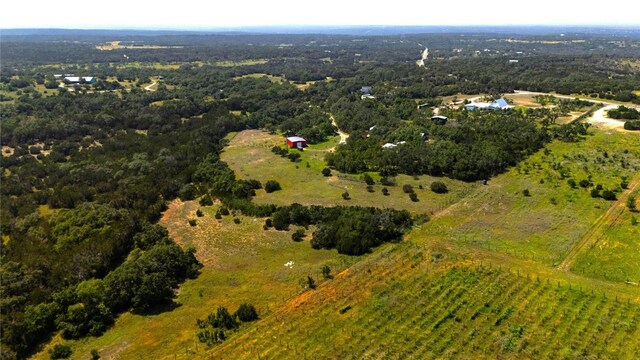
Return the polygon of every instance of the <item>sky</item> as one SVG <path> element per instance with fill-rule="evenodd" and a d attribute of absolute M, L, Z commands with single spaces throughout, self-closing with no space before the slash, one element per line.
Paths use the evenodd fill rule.
<path fill-rule="evenodd" d="M 290 25 L 294 26 L 379 25 L 413 25 L 418 26 L 441 25 L 608 25 L 640 27 L 639 4 L 632 0 L 611 0 L 595 2 L 555 0 L 511 1 L 490 1 L 466 0 L 448 1 L 372 0 L 368 1 L 336 0 L 311 1 L 295 0 L 193 0 L 165 1 L 117 0 L 102 1 L 88 0 L 15 0 L 3 2 L 0 18 L 0 28 L 63 28 L 86 29 L 172 29 L 199 30 L 253 26 Z"/>

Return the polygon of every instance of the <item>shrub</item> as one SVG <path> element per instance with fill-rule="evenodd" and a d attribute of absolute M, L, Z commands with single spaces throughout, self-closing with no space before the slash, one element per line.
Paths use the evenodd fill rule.
<path fill-rule="evenodd" d="M 259 319 L 258 314 L 255 308 L 252 304 L 244 303 L 240 305 L 240 306 L 234 315 L 242 322 L 249 322 L 254 321 Z"/>
<path fill-rule="evenodd" d="M 229 210 L 226 206 L 222 206 L 220 209 L 220 214 L 224 216 L 226 216 L 230 214 Z"/>
<path fill-rule="evenodd" d="M 327 177 L 330 176 L 331 176 L 331 169 L 327 167 L 325 167 L 322 171 L 323 176 Z"/>
<path fill-rule="evenodd" d="M 584 179 L 579 182 L 579 186 L 585 188 L 589 187 L 591 184 L 590 180 Z"/>
<path fill-rule="evenodd" d="M 635 216 L 631 216 L 631 224 L 632 226 L 636 226 L 638 223 L 638 221 L 636 217 Z"/>
<path fill-rule="evenodd" d="M 215 218 L 219 220 L 220 219 L 222 219 L 222 215 L 220 211 L 217 211 L 215 214 Z"/>
<path fill-rule="evenodd" d="M 299 153 L 295 152 L 291 153 L 290 152 L 287 156 L 292 162 L 296 162 L 300 161 L 300 159 L 301 155 Z"/>
<path fill-rule="evenodd" d="M 188 221 L 189 225 L 193 227 L 194 226 L 196 226 L 197 222 L 195 219 L 189 219 Z"/>
<path fill-rule="evenodd" d="M 382 192 L 384 196 L 388 196 L 389 194 L 389 192 L 387 188 L 385 186 L 382 190 Z"/>
<path fill-rule="evenodd" d="M 65 359 L 70 357 L 72 353 L 71 347 L 69 345 L 57 344 L 50 350 L 50 358 L 53 359 Z"/>
<path fill-rule="evenodd" d="M 297 229 L 292 235 L 292 240 L 296 242 L 298 242 L 302 241 L 305 236 L 305 232 L 304 229 Z"/>
<path fill-rule="evenodd" d="M 236 224 L 240 224 L 240 222 L 241 222 L 239 218 L 235 217 L 233 220 L 234 223 Z"/>
<path fill-rule="evenodd" d="M 350 196 L 348 192 L 346 191 L 342 194 L 342 198 L 345 200 L 350 200 Z"/>
<path fill-rule="evenodd" d="M 524 189 L 522 192 L 525 197 L 529 197 L 530 196 L 530 192 L 529 189 Z"/>
<path fill-rule="evenodd" d="M 392 178 L 386 176 L 382 176 L 380 180 L 380 183 L 385 186 L 395 186 L 395 180 Z"/>
<path fill-rule="evenodd" d="M 577 186 L 577 184 L 575 180 L 573 179 L 569 179 L 567 182 L 571 188 L 575 189 Z"/>
<path fill-rule="evenodd" d="M 266 192 L 269 193 L 271 193 L 275 191 L 281 190 L 281 186 L 280 185 L 277 181 L 273 180 L 268 180 L 265 185 L 264 187 Z"/>
<path fill-rule="evenodd" d="M 626 204 L 629 210 L 633 212 L 635 212 L 637 211 L 636 200 L 636 196 L 635 194 L 631 194 L 627 199 Z"/>
<path fill-rule="evenodd" d="M 197 217 L 201 217 L 205 215 L 204 214 L 201 209 L 198 209 L 196 212 Z"/>
<path fill-rule="evenodd" d="M 600 191 L 596 188 L 592 188 L 590 192 L 590 196 L 593 198 L 597 198 L 601 197 Z"/>
<path fill-rule="evenodd" d="M 265 223 L 263 227 L 265 230 L 270 228 L 273 227 L 273 220 L 272 222 L 271 218 L 267 218 L 265 221 Z"/>
<path fill-rule="evenodd" d="M 369 193 L 373 193 L 374 191 L 374 189 L 372 185 L 367 185 L 367 187 L 366 188 Z"/>
<path fill-rule="evenodd" d="M 402 188 L 403 192 L 409 194 L 414 192 L 412 185 L 408 184 L 406 184 L 402 186 Z"/>
<path fill-rule="evenodd" d="M 328 265 L 324 265 L 321 269 L 321 272 L 324 278 L 329 279 L 331 278 L 330 272 L 332 271 Z"/>
<path fill-rule="evenodd" d="M 414 192 L 413 192 L 409 194 L 410 199 L 414 202 L 418 202 L 419 200 L 416 193 Z"/>
<path fill-rule="evenodd" d="M 93 348 L 90 352 L 91 358 L 89 359 L 93 360 L 97 360 L 100 359 L 100 354 L 99 356 L 98 350 L 94 349 Z"/>
<path fill-rule="evenodd" d="M 431 182 L 430 188 L 434 193 L 443 194 L 448 192 L 448 190 L 447 185 L 440 181 L 436 181 L 432 183 Z"/>
<path fill-rule="evenodd" d="M 610 200 L 611 201 L 616 200 L 616 193 L 610 190 L 604 190 L 602 193 L 602 198 L 606 200 Z"/>
<path fill-rule="evenodd" d="M 622 189 L 627 189 L 629 184 L 628 180 L 624 179 L 626 180 L 622 180 L 622 183 L 621 181 L 620 185 Z"/>
<path fill-rule="evenodd" d="M 640 130 L 640 120 L 636 120 L 634 121 L 626 121 L 624 124 L 624 129 L 629 130 Z"/>
<path fill-rule="evenodd" d="M 206 195 L 199 200 L 199 204 L 202 206 L 209 206 L 213 205 L 213 201 L 211 197 L 207 195 Z"/>
<path fill-rule="evenodd" d="M 374 185 L 375 183 L 375 182 L 371 176 L 369 174 L 365 173 L 363 176 L 363 179 L 367 185 Z"/>

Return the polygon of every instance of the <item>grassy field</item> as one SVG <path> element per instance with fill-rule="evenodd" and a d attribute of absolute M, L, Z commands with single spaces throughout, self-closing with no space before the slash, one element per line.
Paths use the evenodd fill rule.
<path fill-rule="evenodd" d="M 215 66 L 224 67 L 245 66 L 262 64 L 266 64 L 269 60 L 270 59 L 245 59 L 247 60 L 242 60 L 234 61 L 230 60 L 222 61 L 218 61 L 214 63 Z"/>
<path fill-rule="evenodd" d="M 254 201 L 258 203 L 270 203 L 285 205 L 295 202 L 305 205 L 316 205 L 331 206 L 336 204 L 384 207 L 409 210 L 414 213 L 423 213 L 432 214 L 443 209 L 462 198 L 479 185 L 466 183 L 445 178 L 435 178 L 427 176 L 413 177 L 402 175 L 396 178 L 397 185 L 388 187 L 389 196 L 383 196 L 382 191 L 383 186 L 378 183 L 373 186 L 374 192 L 368 193 L 366 184 L 358 176 L 341 174 L 335 170 L 330 178 L 323 176 L 321 171 L 326 165 L 324 161 L 324 155 L 338 144 L 339 136 L 324 143 L 310 146 L 301 152 L 301 162 L 294 163 L 271 152 L 272 146 L 284 144 L 284 138 L 279 135 L 273 135 L 257 130 L 247 130 L 234 135 L 221 157 L 236 173 L 239 178 L 259 180 L 263 183 L 271 179 L 278 181 L 282 185 L 282 190 L 268 194 L 263 190 L 258 190 Z M 429 185 L 436 180 L 445 182 L 450 190 L 448 194 L 436 194 L 429 190 Z M 407 194 L 403 193 L 401 188 L 405 183 L 413 186 L 418 196 L 419 202 L 412 202 Z M 346 191 L 350 194 L 351 200 L 342 200 L 342 194 Z M 378 175 L 372 174 L 374 178 Z"/>
<path fill-rule="evenodd" d="M 381 358 L 387 359 L 432 358 L 576 358 L 583 356 L 598 358 L 637 358 L 640 354 L 640 305 L 602 294 L 594 287 L 573 286 L 502 267 L 483 265 L 467 260 L 457 259 L 445 249 L 422 243 L 407 242 L 401 245 L 384 247 L 372 257 L 355 265 L 345 274 L 289 301 L 271 316 L 197 358 L 214 358 L 231 356 L 235 359 L 335 358 L 340 359 Z"/>
<path fill-rule="evenodd" d="M 170 311 L 148 316 L 126 313 L 120 316 L 115 325 L 101 337 L 66 342 L 74 348 L 74 358 L 89 358 L 90 349 L 98 349 L 102 359 L 116 358 L 129 359 L 172 358 L 176 353 L 181 359 L 196 348 L 196 319 L 205 317 L 219 306 L 224 306 L 233 312 L 244 301 L 255 305 L 261 317 L 267 317 L 286 301 L 301 291 L 300 280 L 311 274 L 319 284 L 324 281 L 319 274 L 322 265 L 329 265 L 335 274 L 357 261 L 359 257 L 348 257 L 329 250 L 313 250 L 307 241 L 296 243 L 291 240 L 291 232 L 270 230 L 262 231 L 264 219 L 239 216 L 241 224 L 234 224 L 232 215 L 216 220 L 214 216 L 218 206 L 203 207 L 205 217 L 197 217 L 195 211 L 200 207 L 194 202 L 173 201 L 160 222 L 169 229 L 172 237 L 184 247 L 192 246 L 196 248 L 196 256 L 205 265 L 199 277 L 182 284 L 175 302 L 179 305 Z M 57 338 L 34 358 L 39 359 L 48 359 L 47 350 L 61 339 Z M 188 224 L 187 219 L 197 219 L 197 224 L 194 228 Z M 293 261 L 293 267 L 283 266 L 289 261 Z"/>
<path fill-rule="evenodd" d="M 194 213 L 200 207 L 194 202 L 173 201 L 161 222 L 181 246 L 194 246 L 204 267 L 200 276 L 181 285 L 173 310 L 146 317 L 126 312 L 104 336 L 69 342 L 76 358 L 87 358 L 91 349 L 97 349 L 103 358 L 224 359 L 474 358 L 589 358 L 640 359 L 640 243 L 640 225 L 631 225 L 631 214 L 624 206 L 626 197 L 640 181 L 640 137 L 631 133 L 610 132 L 591 129 L 585 140 L 575 143 L 554 142 L 516 167 L 490 180 L 487 186 L 444 179 L 451 193 L 439 196 L 426 189 L 434 178 L 399 176 L 390 196 L 382 196 L 379 184 L 371 194 L 359 177 L 335 173 L 330 177 L 321 176 L 324 155 L 338 144 L 338 137 L 301 151 L 301 162 L 293 163 L 270 152 L 272 145 L 283 145 L 283 137 L 253 130 L 230 134 L 222 157 L 241 179 L 278 180 L 284 189 L 270 194 L 260 190 L 254 200 L 258 203 L 384 206 L 431 214 L 433 219 L 409 232 L 402 243 L 383 245 L 371 254 L 356 258 L 338 255 L 335 251 L 312 250 L 307 242 L 291 242 L 291 232 L 263 231 L 264 219 L 239 216 L 240 224 L 233 223 L 234 214 L 215 220 L 216 205 L 203 208 L 206 216 L 198 218 Z M 222 305 L 234 311 L 242 301 L 255 304 L 262 320 L 242 327 L 221 345 L 210 348 L 195 341 L 196 321 Z M 570 187 L 568 179 L 589 181 L 617 191 L 618 202 L 590 197 L 589 188 Z M 309 274 L 320 283 L 316 290 L 303 291 L 298 282 Z M 399 188 L 406 183 L 413 184 L 421 201 L 413 203 Z M 318 271 L 326 263 L 333 269 L 334 279 L 323 280 Z M 47 358 L 46 350 L 62 339 L 56 338 L 36 358 Z M 628 178 L 630 190 L 621 189 L 622 177 Z M 346 201 L 339 195 L 347 189 L 353 200 Z M 197 227 L 188 226 L 188 219 L 197 219 Z M 571 257 L 568 267 L 558 266 Z M 283 265 L 293 260 L 292 268 Z"/>
<path fill-rule="evenodd" d="M 429 224 L 435 233 L 450 237 L 454 240 L 539 261 L 557 267 L 571 248 L 608 209 L 612 202 L 599 198 L 591 198 L 589 189 L 578 186 L 574 189 L 567 182 L 573 178 L 577 183 L 581 180 L 590 178 L 593 185 L 602 184 L 603 188 L 621 191 L 620 186 L 623 176 L 630 177 L 640 170 L 640 137 L 633 134 L 616 134 L 593 130 L 590 136 L 578 143 L 555 142 L 506 173 L 489 181 L 489 185 L 480 189 L 459 203 L 435 222 Z M 529 191 L 529 196 L 524 195 L 525 190 Z"/>
<path fill-rule="evenodd" d="M 571 267 L 571 271 L 612 281 L 627 282 L 633 285 L 640 285 L 640 228 L 639 224 L 634 225 L 631 218 L 640 219 L 640 213 L 628 211 L 624 201 L 619 203 L 611 210 L 611 216 L 603 218 L 603 226 L 594 233 L 593 240 L 577 257 Z"/>

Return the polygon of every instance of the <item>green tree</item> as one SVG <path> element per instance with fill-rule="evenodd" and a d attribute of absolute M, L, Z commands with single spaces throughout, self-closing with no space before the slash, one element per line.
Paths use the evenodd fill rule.
<path fill-rule="evenodd" d="M 331 176 L 331 169 L 327 167 L 326 167 L 322 169 L 322 175 L 326 177 Z"/>
<path fill-rule="evenodd" d="M 305 232 L 304 229 L 297 229 L 292 235 L 292 240 L 296 242 L 299 242 L 303 240 L 305 236 Z"/>
<path fill-rule="evenodd" d="M 249 322 L 254 321 L 259 319 L 258 314 L 255 308 L 252 304 L 244 303 L 240 305 L 240 306 L 233 316 L 237 317 L 241 322 Z"/>
<path fill-rule="evenodd" d="M 636 196 L 635 194 L 631 194 L 627 199 L 626 204 L 629 210 L 633 212 L 636 212 L 637 210 L 636 200 Z"/>
<path fill-rule="evenodd" d="M 331 270 L 329 266 L 327 265 L 323 265 L 321 269 L 321 272 L 324 278 L 329 279 L 331 278 Z"/>
<path fill-rule="evenodd" d="M 275 191 L 281 190 L 281 186 L 280 185 L 277 181 L 273 180 L 268 180 L 265 184 L 264 188 L 267 193 L 271 193 Z"/>

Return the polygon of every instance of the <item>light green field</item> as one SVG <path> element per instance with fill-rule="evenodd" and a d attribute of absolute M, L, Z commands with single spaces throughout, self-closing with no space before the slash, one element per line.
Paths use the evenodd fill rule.
<path fill-rule="evenodd" d="M 640 222 L 640 212 L 629 212 L 624 201 L 618 204 L 604 221 L 602 228 L 595 232 L 593 241 L 579 255 L 571 267 L 571 271 L 584 274 L 590 276 L 613 281 L 626 282 L 632 285 L 640 285 L 640 224 L 632 225 L 632 216 Z"/>
<path fill-rule="evenodd" d="M 74 358 L 89 358 L 90 349 L 98 349 L 102 359 L 116 358 L 131 359 L 173 358 L 174 354 L 183 359 L 188 352 L 196 350 L 196 318 L 203 318 L 223 305 L 233 312 L 243 302 L 253 303 L 261 317 L 266 317 L 290 298 L 302 290 L 299 281 L 309 275 L 313 276 L 318 284 L 325 281 L 319 273 L 323 265 L 329 265 L 334 274 L 357 261 L 359 257 L 348 257 L 329 250 L 313 250 L 307 241 L 296 243 L 291 240 L 291 231 L 261 230 L 265 219 L 240 216 L 241 224 L 234 224 L 231 215 L 217 221 L 213 216 L 218 206 L 205 207 L 205 217 L 196 218 L 195 211 L 199 208 L 195 202 L 173 201 L 160 222 L 170 230 L 170 234 L 182 247 L 195 246 L 198 258 L 204 265 L 202 272 L 196 280 L 189 280 L 181 286 L 175 301 L 179 306 L 172 310 L 153 315 L 144 316 L 127 313 L 120 316 L 115 325 L 102 336 L 67 342 L 74 348 Z M 48 359 L 46 351 L 57 341 L 62 340 L 58 338 L 34 358 L 39 359 Z M 187 219 L 197 219 L 197 226 L 192 227 L 187 223 Z M 289 261 L 295 262 L 291 268 L 283 265 Z M 202 351 L 204 344 L 197 344 Z"/>
<path fill-rule="evenodd" d="M 622 176 L 633 176 L 640 168 L 640 137 L 633 134 L 617 134 L 591 130 L 592 135 L 577 143 L 552 142 L 548 147 L 550 153 L 541 150 L 516 167 L 490 181 L 488 186 L 484 186 L 458 204 L 438 221 L 429 224 L 433 232 L 472 245 L 503 252 L 557 266 L 571 248 L 607 210 L 611 205 L 611 201 L 591 198 L 589 190 L 579 187 L 572 189 L 567 182 L 570 177 L 578 182 L 591 176 L 593 184 L 602 184 L 605 189 L 619 189 Z M 530 196 L 523 196 L 524 189 L 529 189 Z M 563 171 L 566 178 L 560 179 Z"/>
<path fill-rule="evenodd" d="M 250 74 L 234 77 L 234 79 L 253 78 L 266 78 L 270 80 L 271 82 L 276 83 L 284 83 L 288 81 L 283 77 L 270 75 L 263 73 L 252 73 L 254 74 Z"/>
<path fill-rule="evenodd" d="M 640 307 L 636 304 L 613 300 L 591 290 L 522 275 L 494 267 L 442 264 L 422 248 L 407 243 L 393 249 L 383 248 L 372 261 L 366 260 L 353 266 L 348 273 L 290 301 L 275 314 L 197 358 L 214 358 L 230 356 L 236 359 L 288 359 L 317 358 L 356 359 L 369 358 L 402 359 L 461 358 L 467 359 L 524 358 L 638 358 L 640 342 Z"/>
<path fill-rule="evenodd" d="M 216 66 L 224 67 L 245 66 L 263 64 L 267 63 L 270 60 L 266 59 L 245 59 L 247 60 L 242 60 L 234 61 L 230 60 L 224 61 L 218 61 L 213 64 Z"/>
<path fill-rule="evenodd" d="M 373 187 L 375 192 L 369 193 L 363 180 L 359 176 L 342 174 L 333 170 L 333 176 L 324 177 L 320 171 L 326 166 L 324 159 L 325 154 L 338 144 L 339 137 L 318 145 L 311 145 L 301 152 L 301 162 L 294 163 L 271 152 L 273 145 L 284 145 L 284 138 L 279 135 L 271 135 L 265 132 L 256 130 L 248 130 L 239 133 L 232 138 L 228 147 L 224 149 L 221 157 L 236 173 L 239 178 L 260 180 L 263 184 L 272 178 L 281 184 L 282 190 L 268 194 L 263 190 L 258 190 L 254 202 L 259 203 L 272 203 L 282 205 L 288 205 L 295 202 L 305 205 L 321 205 L 325 206 L 342 205 L 351 205 L 384 207 L 409 210 L 410 212 L 432 214 L 443 209 L 462 198 L 479 185 L 466 183 L 445 178 L 436 178 L 427 176 L 413 177 L 402 175 L 396 178 L 397 185 L 388 187 L 389 196 L 383 196 L 382 191 L 383 186 L 377 183 Z M 448 194 L 436 194 L 429 190 L 430 183 L 437 180 L 445 182 L 450 190 Z M 411 184 L 418 196 L 419 202 L 412 202 L 407 194 L 401 192 L 404 184 Z M 346 191 L 350 194 L 351 200 L 343 200 L 342 195 Z M 379 178 L 376 174 L 372 174 L 373 179 Z M 423 189 L 418 188 L 422 185 Z"/>

